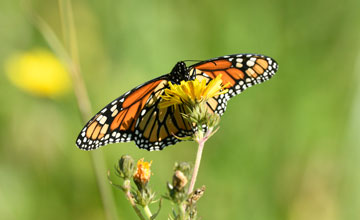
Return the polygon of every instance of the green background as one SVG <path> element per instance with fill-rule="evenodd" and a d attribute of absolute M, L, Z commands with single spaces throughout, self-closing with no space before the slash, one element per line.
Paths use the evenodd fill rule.
<path fill-rule="evenodd" d="M 109 102 L 134 87 L 161 74 L 168 73 L 177 61 L 193 59 L 200 60 L 235 53 L 261 53 L 272 57 L 280 63 L 277 75 L 270 81 L 252 88 L 231 100 L 221 122 L 221 129 L 206 143 L 197 186 L 206 185 L 207 189 L 198 206 L 199 215 L 205 219 L 288 220 L 360 220 L 360 140 L 359 136 L 360 124 L 360 1 L 356 0 L 250 1 L 196 1 L 184 0 L 170 1 L 78 0 L 72 2 L 82 70 L 94 112 L 99 110 Z M 4 72 L 3 61 L 14 53 L 48 46 L 42 35 L 32 24 L 27 15 L 29 11 L 42 17 L 60 37 L 62 36 L 58 2 L 53 0 L 16 1 L 6 0 L 0 2 L 0 102 L 0 219 L 105 219 L 104 213 L 89 152 L 81 151 L 75 147 L 75 140 L 83 125 L 73 93 L 56 100 L 42 99 L 23 92 L 10 84 Z M 107 169 L 111 170 L 122 154 L 153 161 L 150 184 L 159 195 L 166 193 L 165 182 L 171 180 L 174 161 L 194 161 L 196 150 L 195 142 L 182 142 L 158 152 L 141 151 L 131 142 L 110 145 L 100 149 L 105 155 Z M 112 188 L 119 219 L 137 219 L 123 193 Z M 166 201 L 159 218 L 164 220 L 171 209 Z"/>

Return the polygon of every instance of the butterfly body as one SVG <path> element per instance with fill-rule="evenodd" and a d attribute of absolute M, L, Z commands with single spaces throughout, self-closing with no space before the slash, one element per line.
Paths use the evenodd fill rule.
<path fill-rule="evenodd" d="M 210 59 L 187 67 L 184 62 L 178 62 L 174 67 L 171 72 L 149 81 L 131 90 L 113 101 L 95 115 L 85 126 L 78 136 L 76 143 L 79 148 L 85 150 L 91 150 L 112 143 L 135 141 L 136 145 L 140 148 L 148 150 L 160 150 L 181 140 L 175 137 L 183 137 L 192 135 L 194 131 L 191 125 L 181 115 L 187 111 L 184 107 L 174 108 L 170 107 L 161 109 L 158 106 L 161 101 L 161 96 L 166 88 L 169 88 L 168 83 L 179 84 L 182 80 L 187 81 L 196 79 L 210 81 L 221 73 L 223 84 L 227 85 L 228 93 L 217 96 L 208 101 L 208 111 L 221 115 L 225 112 L 227 101 L 232 97 L 240 93 L 253 85 L 258 84 L 271 78 L 275 73 L 278 67 L 276 62 L 271 58 L 262 55 L 250 54 L 236 54 Z"/>
<path fill-rule="evenodd" d="M 185 81 L 193 80 L 195 79 L 195 75 L 191 75 L 186 66 L 185 62 L 181 61 L 175 65 L 170 73 L 165 75 L 168 79 L 170 81 L 174 84 L 180 84 L 180 82 L 184 80 Z"/>

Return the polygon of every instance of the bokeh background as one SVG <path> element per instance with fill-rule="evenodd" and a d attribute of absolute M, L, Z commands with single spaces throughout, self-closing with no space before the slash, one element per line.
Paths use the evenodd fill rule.
<path fill-rule="evenodd" d="M 198 206 L 199 214 L 203 219 L 290 220 L 360 220 L 360 134 L 360 1 L 356 0 L 241 1 L 233 0 L 214 1 L 166 0 L 141 1 L 108 0 L 77 0 L 72 2 L 81 68 L 94 112 L 130 89 L 161 74 L 168 73 L 177 61 L 193 59 L 200 60 L 235 53 L 261 53 L 272 57 L 279 62 L 279 71 L 273 79 L 250 89 L 229 101 L 227 113 L 222 117 L 220 130 L 207 142 L 196 186 L 206 185 L 207 189 Z M 52 51 L 44 37 L 31 19 L 39 15 L 64 43 L 58 0 L 15 1 L 3 0 L 0 4 L 0 186 L 0 219 L 105 219 L 106 215 L 103 208 L 90 153 L 76 149 L 74 142 L 83 125 L 69 78 L 63 76 L 62 69 L 48 60 L 57 60 L 46 53 Z M 138 159 L 152 160 L 153 175 L 149 183 L 160 195 L 166 193 L 165 182 L 171 180 L 174 161 L 195 161 L 196 143 L 183 142 L 159 152 L 140 151 L 133 142 L 110 145 L 100 149 L 105 158 L 106 168 L 111 170 L 122 154 L 129 154 Z M 112 188 L 118 219 L 137 219 L 122 192 Z M 166 219 L 172 207 L 165 202 L 159 219 Z M 50 71 L 48 76 L 36 76 L 42 68 Z M 46 58 L 35 55 L 40 51 Z M 35 84 L 42 79 L 45 84 Z"/>

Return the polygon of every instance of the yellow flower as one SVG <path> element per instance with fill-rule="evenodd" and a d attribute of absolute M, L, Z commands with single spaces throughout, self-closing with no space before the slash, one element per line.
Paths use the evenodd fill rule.
<path fill-rule="evenodd" d="M 16 86 L 34 95 L 45 97 L 54 97 L 59 96 L 65 93 L 69 90 L 71 81 L 65 68 L 61 62 L 51 53 L 42 49 L 37 49 L 32 51 L 19 54 L 13 56 L 8 59 L 5 64 L 5 70 L 10 81 Z"/>
<path fill-rule="evenodd" d="M 218 95 L 226 93 L 228 90 L 222 85 L 221 74 L 219 74 L 216 78 L 212 80 L 206 85 L 206 81 L 205 79 L 200 82 L 198 79 L 191 81 L 181 81 L 179 85 L 175 84 L 175 85 L 169 82 L 169 89 L 165 89 L 164 93 L 162 96 L 162 100 L 160 104 L 160 108 L 162 108 L 184 104 L 191 108 L 197 104 L 201 102 L 207 102 L 211 98 Z"/>
<path fill-rule="evenodd" d="M 149 180 L 151 175 L 151 171 L 150 168 L 152 161 L 150 163 L 148 162 L 144 162 L 144 157 L 137 162 L 137 170 L 133 177 L 136 184 L 137 183 L 146 184 Z"/>

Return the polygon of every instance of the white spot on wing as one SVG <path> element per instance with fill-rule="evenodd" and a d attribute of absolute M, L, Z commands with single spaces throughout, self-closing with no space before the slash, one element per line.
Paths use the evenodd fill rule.
<path fill-rule="evenodd" d="M 112 114 L 111 116 L 114 117 L 116 114 L 117 116 L 118 111 L 117 108 Z"/>
<path fill-rule="evenodd" d="M 117 107 L 117 105 L 113 105 L 110 110 L 112 113 Z"/>
<path fill-rule="evenodd" d="M 243 67 L 242 63 L 236 63 L 236 67 L 238 68 L 242 68 Z"/>
<path fill-rule="evenodd" d="M 106 116 L 103 116 L 99 122 L 100 124 L 104 124 L 106 122 L 107 118 Z"/>
<path fill-rule="evenodd" d="M 246 64 L 248 64 L 246 65 L 250 67 L 254 66 L 254 62 L 250 60 L 249 61 L 248 60 Z"/>
<path fill-rule="evenodd" d="M 104 115 L 100 115 L 97 119 L 97 121 L 100 121 L 103 116 Z"/>

